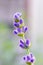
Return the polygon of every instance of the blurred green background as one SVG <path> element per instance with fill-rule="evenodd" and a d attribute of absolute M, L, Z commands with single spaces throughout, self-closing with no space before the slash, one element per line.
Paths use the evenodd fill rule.
<path fill-rule="evenodd" d="M 19 39 L 21 38 L 13 34 L 14 27 L 13 24 L 13 14 L 18 11 L 22 13 L 23 15 L 22 16 L 25 22 L 24 22 L 28 27 L 28 31 L 26 33 L 26 38 L 29 38 L 32 44 L 31 49 L 30 47 L 30 51 L 32 51 L 32 52 L 35 56 L 36 57 L 36 61 L 34 65 L 43 65 L 43 18 L 41 23 L 40 20 L 42 20 L 38 18 L 39 20 L 37 20 L 37 16 L 38 15 L 34 15 L 35 13 L 32 12 L 33 9 L 32 8 L 31 2 L 32 4 L 31 0 L 30 1 L 28 0 L 0 0 L 0 65 L 26 65 L 25 62 L 24 62 L 22 57 L 25 55 L 26 55 L 26 51 L 20 48 L 19 45 Z M 39 14 L 41 12 L 40 10 Z M 34 14 L 32 15 L 31 16 L 32 13 Z M 36 8 L 37 10 L 37 7 Z"/>

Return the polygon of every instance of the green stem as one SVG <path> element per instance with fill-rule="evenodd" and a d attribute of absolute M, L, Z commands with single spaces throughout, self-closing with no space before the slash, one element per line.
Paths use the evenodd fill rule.
<path fill-rule="evenodd" d="M 27 49 L 27 54 L 29 54 L 29 49 Z"/>
<path fill-rule="evenodd" d="M 26 51 L 27 54 L 29 54 L 29 48 L 27 48 Z M 22 37 L 25 43 L 26 39 L 25 41 L 25 35 Z"/>

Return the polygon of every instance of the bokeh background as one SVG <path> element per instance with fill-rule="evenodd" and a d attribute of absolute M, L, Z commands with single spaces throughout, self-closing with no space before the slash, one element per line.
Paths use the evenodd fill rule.
<path fill-rule="evenodd" d="M 34 55 L 35 55 L 36 59 L 35 65 L 43 65 L 43 0 L 0 0 L 0 65 L 26 65 L 25 62 L 24 62 L 22 57 L 25 55 L 26 55 L 26 51 L 20 48 L 19 45 L 19 39 L 21 39 L 17 36 L 13 34 L 14 27 L 13 24 L 13 14 L 17 12 L 21 12 L 22 14 L 22 18 L 24 19 L 24 23 L 28 26 L 28 31 L 26 33 L 26 38 L 29 38 L 32 44 L 31 49 L 30 47 L 30 52 L 31 50 Z"/>

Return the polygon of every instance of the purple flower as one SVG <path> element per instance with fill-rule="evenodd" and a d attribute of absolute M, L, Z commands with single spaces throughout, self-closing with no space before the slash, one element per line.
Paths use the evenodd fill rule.
<path fill-rule="evenodd" d="M 30 42 L 31 41 L 27 40 L 25 42 L 22 40 L 20 40 L 20 47 L 25 49 L 30 47 Z"/>
<path fill-rule="evenodd" d="M 14 34 L 20 35 L 19 34 L 21 35 L 23 33 L 21 29 L 22 28 L 18 28 L 14 30 Z"/>
<path fill-rule="evenodd" d="M 15 27 L 19 27 L 20 29 L 21 24 L 22 26 L 23 20 L 21 18 L 20 21 L 19 20 L 14 20 L 16 21 L 14 23 L 13 23 Z M 16 22 L 18 21 L 19 21 L 20 22 Z M 22 28 L 22 27 L 21 26 L 21 28 Z"/>
<path fill-rule="evenodd" d="M 20 18 L 22 14 L 18 12 L 14 14 L 13 18 L 18 19 L 19 19 L 19 16 Z"/>
<path fill-rule="evenodd" d="M 26 26 L 22 26 L 24 27 L 22 28 L 24 33 L 27 31 L 27 27 Z"/>
<path fill-rule="evenodd" d="M 20 34 L 22 32 L 21 28 L 17 28 L 17 30 Z"/>
<path fill-rule="evenodd" d="M 22 14 L 18 12 L 16 13 L 15 13 L 13 17 L 14 19 L 14 24 L 15 28 L 14 33 L 15 34 L 23 38 L 23 39 L 24 40 L 20 39 L 20 46 L 23 50 L 24 49 L 28 50 L 29 49 L 31 44 L 30 45 L 30 40 L 24 38 L 26 37 L 24 36 L 26 31 L 27 31 L 28 27 L 27 29 L 27 26 L 24 26 L 24 22 L 22 18 L 21 17 Z M 24 61 L 28 64 L 26 65 L 32 65 L 33 62 L 34 64 L 35 58 L 32 53 L 29 53 L 29 55 L 23 57 Z M 27 52 L 28 52 L 28 51 L 27 50 Z"/>
<path fill-rule="evenodd" d="M 14 22 L 14 26 L 17 27 L 19 27 L 19 22 L 17 23 L 18 22 Z"/>
<path fill-rule="evenodd" d="M 19 28 L 19 24 L 16 23 L 14 23 L 14 25 L 15 27 L 18 27 L 13 31 L 16 32 L 17 34 L 24 34 L 26 31 L 25 31 L 25 27 Z M 26 45 L 28 45 L 28 40 L 26 41 Z M 24 31 L 25 31 L 25 32 Z"/>
<path fill-rule="evenodd" d="M 20 24 L 24 23 L 23 22 L 22 18 L 21 20 L 20 18 Z"/>
<path fill-rule="evenodd" d="M 17 14 L 20 18 L 22 14 L 20 12 L 16 12 L 18 13 L 15 13 L 16 16 Z"/>
<path fill-rule="evenodd" d="M 15 13 L 13 17 L 15 22 L 19 22 L 22 23 L 22 19 L 20 19 L 20 18 L 22 14 L 18 12 L 16 13 Z M 20 22 L 20 20 L 21 20 L 21 21 Z"/>
<path fill-rule="evenodd" d="M 14 30 L 14 34 L 18 34 L 18 31 L 16 30 Z"/>
<path fill-rule="evenodd" d="M 25 61 L 25 62 L 29 64 L 30 63 L 34 63 L 35 59 L 35 56 L 34 58 L 33 54 L 30 53 L 29 55 L 23 57 L 23 58 Z"/>

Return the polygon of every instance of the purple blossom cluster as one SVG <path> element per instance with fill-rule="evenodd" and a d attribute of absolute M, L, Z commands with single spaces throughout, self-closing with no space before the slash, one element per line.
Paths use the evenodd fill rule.
<path fill-rule="evenodd" d="M 21 19 L 22 14 L 18 12 L 16 13 L 15 13 L 13 17 L 14 19 L 14 23 L 13 23 L 15 28 L 14 33 L 15 34 L 18 36 L 22 37 L 22 39 L 20 39 L 20 43 L 19 46 L 23 49 L 28 49 L 29 50 L 31 44 L 29 39 L 25 39 L 25 33 L 27 30 L 27 26 L 24 25 L 24 22 L 22 18 Z M 25 61 L 27 65 L 32 65 L 34 63 L 35 59 L 35 58 L 30 52 L 28 55 L 23 57 L 23 58 Z M 28 52 L 28 51 L 27 50 L 27 52 Z"/>
<path fill-rule="evenodd" d="M 14 17 L 14 23 L 13 23 L 15 27 L 14 34 L 18 34 L 16 35 L 23 37 L 26 31 L 27 31 L 27 27 L 25 25 L 24 27 L 24 22 L 22 18 L 21 17 L 22 14 L 18 12 L 16 13 L 15 13 L 13 17 Z"/>
<path fill-rule="evenodd" d="M 29 53 L 29 55 L 23 57 L 23 58 L 27 64 L 32 63 L 30 64 L 34 63 L 35 59 L 35 58 L 32 53 Z"/>
<path fill-rule="evenodd" d="M 26 49 L 30 47 L 30 41 L 28 39 L 24 41 L 22 40 L 20 40 L 20 47 L 24 49 Z"/>

